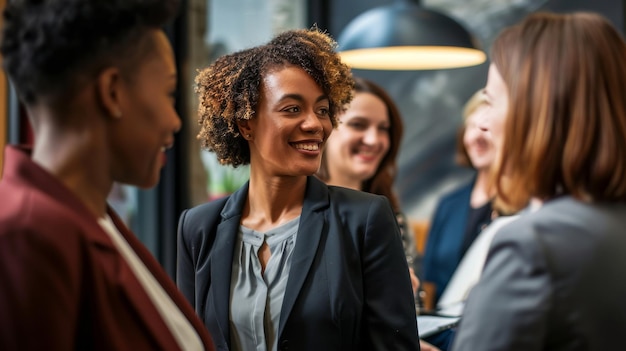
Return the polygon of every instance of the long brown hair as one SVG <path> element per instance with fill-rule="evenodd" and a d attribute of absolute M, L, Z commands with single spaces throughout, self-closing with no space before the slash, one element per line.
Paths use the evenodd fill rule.
<path fill-rule="evenodd" d="M 399 202 L 393 190 L 394 181 L 397 174 L 397 165 L 396 160 L 403 132 L 403 125 L 401 115 L 392 98 L 387 94 L 383 88 L 372 82 L 363 78 L 355 77 L 355 85 L 354 89 L 356 93 L 370 93 L 381 99 L 386 105 L 390 123 L 389 132 L 390 147 L 387 153 L 383 158 L 374 175 L 363 182 L 361 190 L 367 192 L 386 196 L 390 202 L 395 211 L 400 211 Z M 320 179 L 326 182 L 330 177 L 325 152 L 317 175 Z"/>
<path fill-rule="evenodd" d="M 492 47 L 492 60 L 508 88 L 509 108 L 505 123 L 503 147 L 496 165 L 496 181 L 499 200 L 511 210 L 516 211 L 526 205 L 532 196 L 545 200 L 568 193 L 581 201 L 626 201 L 626 64 L 626 42 L 605 18 L 595 14 L 580 12 L 564 15 L 541 13 L 533 14 L 516 26 L 510 27 L 498 36 Z"/>

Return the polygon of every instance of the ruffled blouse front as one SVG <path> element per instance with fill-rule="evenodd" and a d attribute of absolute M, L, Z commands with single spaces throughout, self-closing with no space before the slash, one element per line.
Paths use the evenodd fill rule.
<path fill-rule="evenodd" d="M 294 219 L 264 233 L 242 226 L 240 228 L 233 258 L 231 282 L 230 317 L 230 327 L 231 349 L 237 351 L 249 350 L 264 351 L 277 349 L 277 336 L 280 320 L 280 314 L 292 259 L 292 255 L 296 240 L 300 217 Z M 265 240 L 270 249 L 271 255 L 263 272 L 258 252 Z"/>

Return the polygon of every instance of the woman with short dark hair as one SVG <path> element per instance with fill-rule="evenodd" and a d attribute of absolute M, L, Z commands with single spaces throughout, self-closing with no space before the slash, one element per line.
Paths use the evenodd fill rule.
<path fill-rule="evenodd" d="M 160 265 L 107 204 L 106 199 L 115 181 L 148 188 L 157 184 L 167 149 L 171 147 L 181 122 L 173 105 L 177 77 L 173 51 L 161 27 L 174 16 L 179 2 L 162 0 L 80 0 L 28 1 L 8 1 L 4 12 L 1 50 L 4 67 L 26 109 L 34 134 L 34 145 L 30 148 L 11 146 L 6 147 L 4 172 L 0 187 L 0 350 L 213 350 L 211 338 L 185 299 Z"/>

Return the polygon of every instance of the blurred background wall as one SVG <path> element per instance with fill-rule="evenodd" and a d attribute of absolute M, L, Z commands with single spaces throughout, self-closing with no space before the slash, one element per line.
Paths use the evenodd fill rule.
<path fill-rule="evenodd" d="M 396 187 L 405 210 L 410 217 L 417 219 L 428 219 L 431 215 L 438 197 L 472 175 L 472 171 L 454 165 L 455 135 L 462 122 L 462 108 L 467 99 L 485 84 L 489 62 L 474 67 L 431 71 L 376 71 L 354 70 L 354 74 L 368 78 L 382 85 L 399 104 L 405 123 L 405 132 L 399 159 L 399 176 L 396 182 Z M 598 12 L 609 18 L 624 33 L 624 1 L 618 0 L 422 0 L 421 5 L 444 13 L 457 20 L 476 36 L 487 53 L 494 38 L 502 28 L 517 22 L 529 13 L 540 10 L 563 12 L 582 10 Z M 337 37 L 350 20 L 368 9 L 392 3 L 394 0 L 333 0 L 328 2 L 329 7 L 327 15 L 328 31 Z"/>

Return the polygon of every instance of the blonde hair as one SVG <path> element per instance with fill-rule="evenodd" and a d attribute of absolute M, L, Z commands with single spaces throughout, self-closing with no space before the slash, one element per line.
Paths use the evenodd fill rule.
<path fill-rule="evenodd" d="M 457 133 L 456 140 L 456 150 L 455 159 L 457 164 L 468 167 L 473 167 L 473 165 L 465 147 L 464 140 L 464 136 L 466 129 L 466 123 L 468 118 L 482 106 L 486 103 L 486 99 L 483 87 L 481 89 L 475 92 L 465 104 L 463 110 L 463 124 Z"/>

